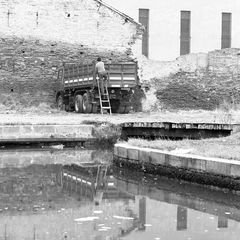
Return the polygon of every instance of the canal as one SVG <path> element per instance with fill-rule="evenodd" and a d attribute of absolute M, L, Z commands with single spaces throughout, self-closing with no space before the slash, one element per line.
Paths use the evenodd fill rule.
<path fill-rule="evenodd" d="M 0 239 L 8 240 L 23 239 L 43 240 L 48 239 L 115 240 L 120 239 L 133 240 L 137 239 L 141 240 L 200 239 L 238 239 L 240 232 L 240 196 L 218 190 L 211 190 L 201 186 L 172 180 L 162 177 L 152 176 L 120 169 L 112 165 L 112 152 L 107 150 L 75 149 L 64 149 L 44 148 L 42 149 L 2 149 L 0 157 Z"/>

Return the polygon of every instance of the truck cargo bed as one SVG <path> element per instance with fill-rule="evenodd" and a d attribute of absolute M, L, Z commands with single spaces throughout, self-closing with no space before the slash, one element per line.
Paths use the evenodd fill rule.
<path fill-rule="evenodd" d="M 65 88 L 79 87 L 83 87 L 92 86 L 95 80 L 96 76 L 94 66 L 93 64 L 85 65 L 77 65 L 68 65 L 63 68 L 59 75 L 62 79 L 62 82 Z M 137 82 L 137 71 L 135 63 L 119 63 L 117 64 L 105 64 L 105 68 L 108 74 L 108 87 L 118 88 L 121 87 L 134 87 Z"/>

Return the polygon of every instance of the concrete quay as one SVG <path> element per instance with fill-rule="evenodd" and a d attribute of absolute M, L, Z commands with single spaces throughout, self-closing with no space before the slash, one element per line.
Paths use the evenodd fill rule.
<path fill-rule="evenodd" d="M 239 129 L 238 120 L 240 115 L 235 114 L 233 120 L 233 124 L 225 124 L 223 120 L 216 118 L 215 113 L 203 111 L 189 112 L 169 112 L 165 113 L 159 112 L 151 113 L 147 112 L 124 114 L 103 115 L 99 114 L 80 114 L 61 112 L 51 113 L 38 111 L 36 112 L 15 112 L 0 113 L 0 144 L 9 143 L 19 143 L 21 140 L 23 143 L 34 142 L 79 142 L 89 140 L 94 141 L 97 139 L 96 143 L 101 142 L 106 142 L 112 144 L 116 142 L 115 140 L 120 138 L 124 139 L 130 137 L 168 138 L 179 139 L 200 139 L 210 137 L 229 136 L 235 129 Z M 203 123 L 207 120 L 210 123 Z"/>
<path fill-rule="evenodd" d="M 93 130 L 94 126 L 90 125 L 79 124 L 75 125 L 71 125 L 63 124 L 64 125 L 56 124 L 45 125 L 43 124 L 29 124 L 19 125 L 0 125 L 0 144 L 11 143 L 25 143 L 30 142 L 28 143 L 37 142 L 69 142 L 73 141 L 84 142 L 91 142 L 95 140 L 95 138 L 93 134 Z"/>
<path fill-rule="evenodd" d="M 175 178 L 206 185 L 229 189 L 235 191 L 240 191 L 240 161 L 216 158 L 205 157 L 188 154 L 174 154 L 167 151 L 163 151 L 149 148 L 143 148 L 132 146 L 126 143 L 119 143 L 114 145 L 114 162 L 117 166 L 131 168 L 135 170 L 158 175 L 166 176 L 170 178 Z"/>

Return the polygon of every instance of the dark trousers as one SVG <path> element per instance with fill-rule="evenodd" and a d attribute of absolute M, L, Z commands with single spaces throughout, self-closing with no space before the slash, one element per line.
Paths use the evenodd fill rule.
<path fill-rule="evenodd" d="M 100 86 L 101 92 L 101 94 L 104 94 L 104 85 L 106 84 L 107 76 L 107 72 L 106 71 L 98 73 Z"/>

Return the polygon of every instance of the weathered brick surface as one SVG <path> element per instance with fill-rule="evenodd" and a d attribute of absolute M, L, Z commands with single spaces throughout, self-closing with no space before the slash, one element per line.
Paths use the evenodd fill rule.
<path fill-rule="evenodd" d="M 23 0 L 0 0 L 0 22 L 1 26 L 0 39 L 0 85 L 1 103 L 5 105 L 19 105 L 28 106 L 37 105 L 42 102 L 50 104 L 54 103 L 55 90 L 56 90 L 58 83 L 56 82 L 57 68 L 64 63 L 79 62 L 91 62 L 97 58 L 97 56 L 102 56 L 104 61 L 112 62 L 126 61 L 133 60 L 132 48 L 136 41 L 140 38 L 141 32 L 139 26 L 130 21 L 126 21 L 123 17 L 93 0 L 54 1 L 46 0 L 39 1 L 35 0 L 21 1 Z"/>
<path fill-rule="evenodd" d="M 208 63 L 205 67 L 197 68 L 193 72 L 192 70 L 186 71 L 186 69 L 183 70 L 163 78 L 156 80 L 157 94 L 159 101 L 163 108 L 180 109 L 203 109 L 212 110 L 221 105 L 224 106 L 223 102 L 229 105 L 240 104 L 240 97 L 239 93 L 240 89 L 240 76 L 239 72 L 240 54 L 240 49 L 225 49 L 223 50 L 218 50 L 208 53 Z"/>

